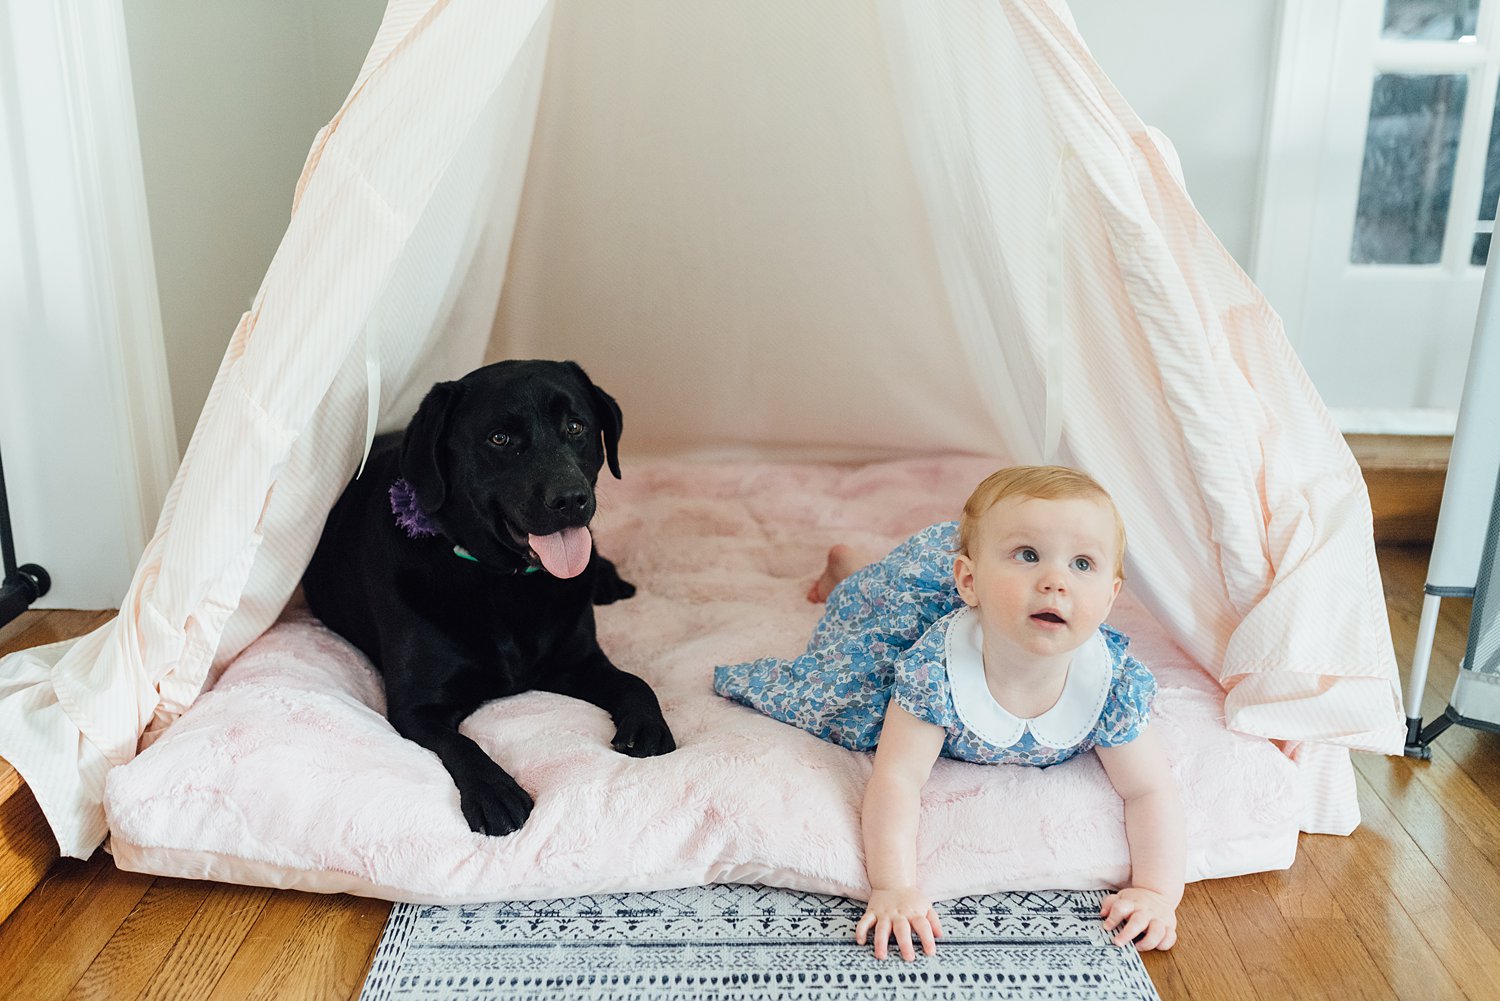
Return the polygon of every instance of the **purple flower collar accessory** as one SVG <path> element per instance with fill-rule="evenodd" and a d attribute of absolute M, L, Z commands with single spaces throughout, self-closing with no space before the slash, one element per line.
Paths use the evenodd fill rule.
<path fill-rule="evenodd" d="M 397 525 L 405 531 L 410 538 L 421 538 L 439 535 L 439 529 L 421 506 L 414 489 L 404 478 L 397 478 L 391 486 L 389 492 L 391 506 Z"/>

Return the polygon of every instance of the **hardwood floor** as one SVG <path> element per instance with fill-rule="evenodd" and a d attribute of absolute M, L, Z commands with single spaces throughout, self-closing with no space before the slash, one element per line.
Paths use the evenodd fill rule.
<path fill-rule="evenodd" d="M 1191 884 L 1180 909 L 1180 943 L 1169 953 L 1147 953 L 1145 963 L 1163 998 L 1265 1001 L 1292 999 L 1495 998 L 1500 980 L 1500 923 L 1492 919 L 1500 900 L 1500 736 L 1454 727 L 1440 737 L 1430 763 L 1360 754 L 1355 758 L 1363 823 L 1350 838 L 1304 835 L 1291 870 Z M 0 927 L 0 998 L 351 998 L 357 996 L 389 907 L 386 903 L 341 895 L 321 896 L 122 873 L 100 852 L 91 861 L 62 860 Z M 1381 546 L 1379 554 L 1398 661 L 1405 667 L 1414 641 L 1427 562 L 1425 547 Z M 1430 720 L 1445 706 L 1465 641 L 1469 602 L 1445 600 L 1422 715 Z M 0 653 L 32 644 L 39 629 L 50 639 L 78 613 L 32 613 L 0 632 Z"/>

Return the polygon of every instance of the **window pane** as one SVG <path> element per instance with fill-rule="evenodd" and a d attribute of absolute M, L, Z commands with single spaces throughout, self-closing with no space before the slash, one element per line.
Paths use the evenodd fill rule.
<path fill-rule="evenodd" d="M 1426 264 L 1440 261 L 1467 84 L 1467 76 L 1379 74 L 1374 82 L 1351 255 L 1352 263 Z"/>
<path fill-rule="evenodd" d="M 1490 130 L 1483 189 L 1479 205 L 1478 218 L 1482 220 L 1495 220 L 1496 199 L 1500 199 L 1500 101 L 1497 101 Z"/>
<path fill-rule="evenodd" d="M 1418 40 L 1455 40 L 1464 36 L 1474 34 L 1480 0 L 1387 0 L 1382 37 L 1388 38 Z"/>
<path fill-rule="evenodd" d="M 1471 265 L 1485 265 L 1491 241 L 1492 233 L 1477 233 L 1475 238 L 1471 254 Z"/>

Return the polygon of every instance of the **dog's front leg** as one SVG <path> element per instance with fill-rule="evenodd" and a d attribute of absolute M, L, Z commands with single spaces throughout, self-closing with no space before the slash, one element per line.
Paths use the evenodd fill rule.
<path fill-rule="evenodd" d="M 471 829 L 477 833 L 499 836 L 511 833 L 523 826 L 533 807 L 533 800 L 511 775 L 496 763 L 470 738 L 459 732 L 458 725 L 472 710 L 472 706 L 460 710 L 447 706 L 408 706 L 391 708 L 389 719 L 398 733 L 437 754 L 457 786 L 462 812 Z"/>
<path fill-rule="evenodd" d="M 616 725 L 616 732 L 612 744 L 616 750 L 634 757 L 647 757 L 668 753 L 676 748 L 675 741 L 663 716 L 657 697 L 644 680 L 615 666 L 602 651 L 596 650 L 583 661 L 568 668 L 545 674 L 536 687 L 583 700 L 598 706 L 609 713 Z"/>

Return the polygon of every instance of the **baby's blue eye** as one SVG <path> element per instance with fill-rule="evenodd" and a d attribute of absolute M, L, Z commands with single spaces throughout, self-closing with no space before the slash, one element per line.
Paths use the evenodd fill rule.
<path fill-rule="evenodd" d="M 1093 563 L 1089 558 L 1079 556 L 1073 562 L 1074 568 L 1085 573 L 1093 568 Z"/>
<path fill-rule="evenodd" d="M 1039 562 L 1039 556 L 1035 550 L 1028 547 L 1024 547 L 1016 551 L 1015 558 L 1021 562 L 1032 563 Z"/>

